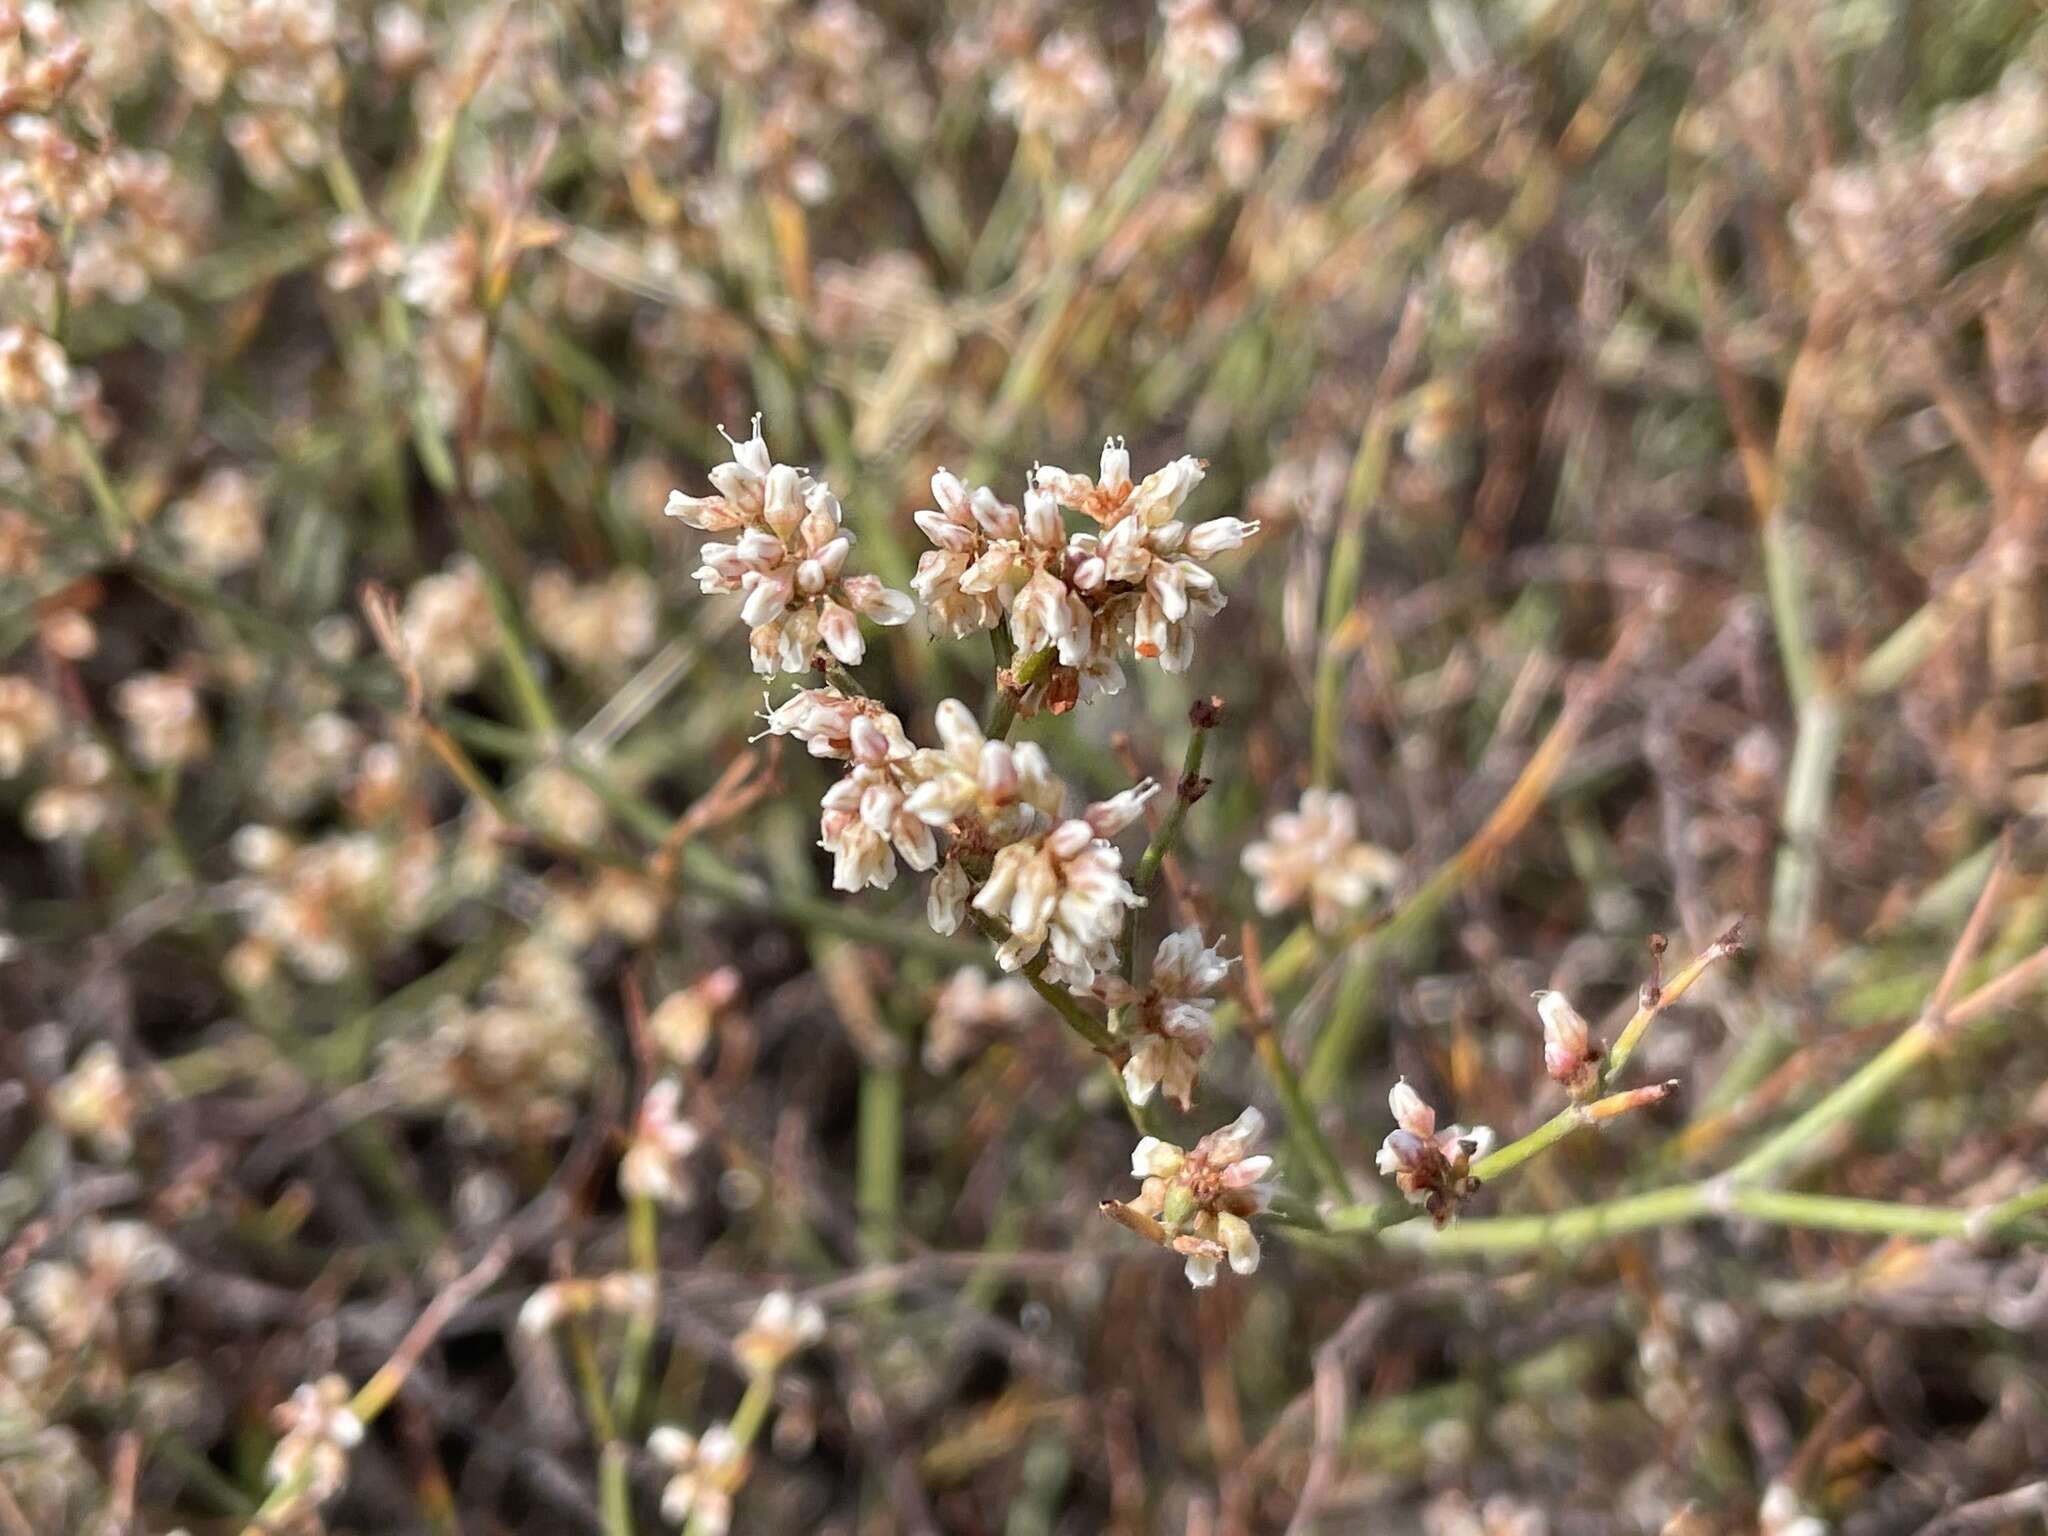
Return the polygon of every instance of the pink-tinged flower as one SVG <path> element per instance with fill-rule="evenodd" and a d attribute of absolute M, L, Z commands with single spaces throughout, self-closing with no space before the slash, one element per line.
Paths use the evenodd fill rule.
<path fill-rule="evenodd" d="M 1543 1056 L 1547 1074 L 1564 1086 L 1575 1100 L 1586 1098 L 1597 1088 L 1599 1079 L 1598 1064 L 1602 1052 L 1592 1041 L 1589 1025 L 1560 991 L 1540 990 L 1533 994 L 1543 1026 L 1544 1049 Z"/>
<path fill-rule="evenodd" d="M 1214 519 L 1190 530 L 1175 517 L 1204 474 L 1201 461 L 1188 456 L 1175 460 L 1134 486 L 1130 478 L 1128 454 L 1118 439 L 1105 444 L 1099 481 L 1056 468 L 1042 467 L 1035 472 L 1038 491 L 1091 517 L 1102 531 L 1075 534 L 1068 544 L 1068 582 L 1109 633 L 1088 635 L 1086 649 L 1102 649 L 1109 636 L 1171 672 L 1185 671 L 1193 656 L 1192 620 L 1213 616 L 1226 602 L 1206 562 L 1243 544 L 1261 525 L 1232 517 Z M 1067 665 L 1079 665 L 1081 645 L 1068 642 L 1059 658 Z"/>
<path fill-rule="evenodd" d="M 801 470 L 772 460 L 756 417 L 750 439 L 732 443 L 733 458 L 709 472 L 715 495 L 697 498 L 674 490 L 665 512 L 707 532 L 738 533 L 736 541 L 705 544 L 695 576 L 703 593 L 740 595 L 755 671 L 767 675 L 810 671 L 821 647 L 846 666 L 859 664 L 866 648 L 859 617 L 888 627 L 906 623 L 916 610 L 910 598 L 870 576 L 844 573 L 854 536 L 843 528 L 843 510 L 828 486 Z"/>
<path fill-rule="evenodd" d="M 1391 888 L 1401 877 L 1400 863 L 1387 851 L 1359 840 L 1355 807 L 1348 795 L 1313 788 L 1303 793 L 1298 810 L 1274 816 L 1268 824 L 1265 837 L 1245 847 L 1241 866 L 1255 880 L 1254 901 L 1261 914 L 1274 914 L 1308 901 L 1316 926 L 1328 930 L 1366 905 L 1375 893 Z"/>
<path fill-rule="evenodd" d="M 171 673 L 138 673 L 122 681 L 115 690 L 115 706 L 127 722 L 130 750 L 140 764 L 154 769 L 189 765 L 206 755 L 211 743 L 205 712 L 191 680 Z"/>
<path fill-rule="evenodd" d="M 1483 1158 L 1492 1147 L 1495 1134 L 1485 1126 L 1468 1129 L 1455 1124 L 1439 1132 L 1436 1113 L 1404 1079 L 1396 1082 L 1388 1097 L 1397 1128 L 1387 1135 L 1376 1159 L 1379 1172 L 1393 1177 L 1402 1193 L 1411 1203 L 1422 1206 L 1439 1227 L 1448 1221 L 1462 1201 L 1478 1190 L 1480 1181 L 1470 1176 L 1470 1164 Z"/>
<path fill-rule="evenodd" d="M 835 855 L 834 888 L 850 892 L 869 887 L 886 888 L 895 878 L 897 857 L 916 871 L 930 869 L 937 860 L 937 846 L 931 827 L 908 809 L 903 766 L 909 754 L 901 754 L 886 732 L 866 716 L 856 716 L 850 727 L 851 762 L 846 775 L 823 796 L 820 846 Z"/>
<path fill-rule="evenodd" d="M 1272 1157 L 1252 1152 L 1266 1131 L 1262 1113 L 1249 1107 L 1234 1122 L 1201 1138 L 1191 1152 L 1148 1135 L 1139 1142 L 1132 1156 L 1132 1176 L 1143 1181 L 1141 1192 L 1130 1208 L 1159 1223 L 1178 1252 L 1186 1254 L 1185 1274 L 1192 1287 L 1206 1287 L 1216 1282 L 1219 1258 L 1226 1258 L 1235 1274 L 1250 1275 L 1258 1268 L 1262 1250 L 1248 1219 L 1264 1209 L 1271 1194 Z"/>
<path fill-rule="evenodd" d="M 916 752 L 907 772 L 916 785 L 908 799 L 911 812 L 933 828 L 952 828 L 985 844 L 1000 845 L 1046 829 L 1058 818 L 1065 793 L 1042 749 L 1033 743 L 1010 744 L 986 739 L 969 709 L 958 700 L 947 699 L 938 705 L 933 719 L 942 746 Z"/>
<path fill-rule="evenodd" d="M 1116 965 L 1116 949 L 1125 911 L 1144 904 L 1122 875 L 1120 853 L 1100 829 L 1120 830 L 1157 788 L 1148 781 L 1118 800 L 1093 806 L 1081 817 L 1059 823 L 1045 834 L 1009 844 L 996 852 L 991 872 L 972 902 L 975 909 L 1008 925 L 1009 932 L 998 948 L 998 963 L 1006 970 L 1017 971 L 1045 949 L 1050 952 L 1043 975 L 1073 988 L 1085 988 Z"/>
<path fill-rule="evenodd" d="M 921 556 L 911 587 L 924 605 L 932 633 L 954 639 L 994 628 L 1001 620 L 1007 601 L 998 574 L 1013 554 L 1021 555 L 1022 523 L 1015 508 L 1000 502 L 988 487 L 976 487 L 971 493 L 958 478 L 941 467 L 930 481 L 936 508 L 917 512 L 914 520 L 935 547 Z M 1007 552 L 1004 558 L 987 564 L 992 544 Z"/>
<path fill-rule="evenodd" d="M 1149 527 L 1161 527 L 1173 520 L 1188 496 L 1205 476 L 1205 464 L 1190 455 L 1173 460 L 1135 485 L 1131 480 L 1129 454 L 1122 438 L 1111 437 L 1105 440 L 1097 479 L 1054 466 L 1038 466 L 1032 479 L 1036 489 L 1049 493 L 1058 503 L 1079 512 L 1107 530 L 1129 517 Z"/>
<path fill-rule="evenodd" d="M 763 713 L 767 735 L 789 736 L 806 745 L 811 756 L 845 760 L 852 756 L 851 734 L 855 719 L 865 719 L 882 732 L 889 745 L 891 759 L 908 757 L 913 750 L 897 717 L 872 698 L 842 694 L 837 688 L 801 689 L 782 704 Z"/>
<path fill-rule="evenodd" d="M 1223 15 L 1218 0 L 1162 0 L 1159 8 L 1165 25 L 1161 46 L 1161 70 L 1170 84 L 1182 91 L 1205 95 L 1213 91 L 1240 56 L 1242 44 L 1237 28 Z"/>
<path fill-rule="evenodd" d="M 40 332 L 17 324 L 0 328 L 0 405 L 19 410 L 64 408 L 72 398 L 73 380 L 66 352 L 58 343 Z"/>
<path fill-rule="evenodd" d="M 1230 94 L 1231 109 L 1265 126 L 1283 126 L 1298 123 L 1323 108 L 1343 82 L 1326 33 L 1312 22 L 1294 28 L 1286 54 L 1268 56 L 1252 66 L 1242 88 Z"/>
<path fill-rule="evenodd" d="M 33 754 L 54 735 L 58 719 L 56 705 L 48 694 L 27 678 L 16 676 L 0 676 L 0 779 L 10 779 L 19 775 Z"/>
<path fill-rule="evenodd" d="M 213 469 L 189 496 L 173 504 L 170 510 L 170 532 L 188 562 L 203 575 L 221 577 L 251 566 L 261 557 L 264 547 L 263 506 L 254 481 L 245 472 L 229 466 Z"/>
<path fill-rule="evenodd" d="M 931 880 L 927 893 L 927 915 L 929 924 L 936 933 L 949 936 L 957 932 L 965 920 L 969 902 L 973 894 L 971 878 L 957 860 L 948 858 Z"/>
<path fill-rule="evenodd" d="M 1231 961 L 1204 943 L 1199 928 L 1192 925 L 1163 939 L 1158 948 L 1146 986 L 1141 991 L 1114 974 L 1098 981 L 1095 993 L 1116 1013 L 1119 1029 L 1132 1043 L 1122 1076 L 1131 1101 L 1142 1105 L 1161 1089 L 1184 1110 L 1189 1109 L 1201 1061 L 1210 1046 L 1215 999 L 1210 995 L 1228 973 Z"/>
<path fill-rule="evenodd" d="M 328 286 L 337 291 L 350 290 L 374 276 L 388 278 L 398 275 L 406 266 L 405 252 L 392 233 L 373 217 L 344 215 L 331 223 L 330 235 L 333 251 L 324 273 Z"/>
<path fill-rule="evenodd" d="M 424 576 L 407 591 L 399 627 L 408 663 L 414 668 L 428 696 L 435 698 L 462 693 L 476 683 L 487 657 L 497 646 L 498 628 L 480 568 L 466 556 L 453 559 L 445 570 Z"/>
<path fill-rule="evenodd" d="M 695 1192 L 685 1164 L 701 1143 L 701 1131 L 681 1113 L 682 1089 L 674 1078 L 664 1077 L 655 1082 L 642 1099 L 630 1143 L 619 1167 L 620 1190 L 629 1197 L 648 1199 L 673 1210 L 689 1205 Z"/>

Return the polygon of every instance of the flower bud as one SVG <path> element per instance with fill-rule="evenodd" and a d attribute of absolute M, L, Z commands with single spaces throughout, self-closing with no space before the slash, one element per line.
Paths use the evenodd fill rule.
<path fill-rule="evenodd" d="M 1597 1087 L 1599 1050 L 1592 1042 L 1587 1021 L 1576 1011 L 1563 993 L 1551 989 L 1534 993 L 1543 1027 L 1545 1069 L 1552 1078 L 1565 1086 L 1575 1099 L 1583 1097 Z"/>

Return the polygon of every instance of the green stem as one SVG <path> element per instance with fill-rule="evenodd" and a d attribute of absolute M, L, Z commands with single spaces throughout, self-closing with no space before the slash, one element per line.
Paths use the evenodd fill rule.
<path fill-rule="evenodd" d="M 627 1198 L 627 1229 L 629 1249 L 634 1268 L 646 1283 L 646 1303 L 628 1317 L 613 1393 L 613 1416 L 621 1434 L 633 1435 L 645 1383 L 647 1362 L 654 1338 L 659 1287 L 658 1218 L 653 1200 L 635 1193 Z"/>
<path fill-rule="evenodd" d="M 775 1379 L 772 1373 L 765 1373 L 752 1378 L 729 1426 L 738 1456 L 744 1459 L 758 1437 L 773 1406 Z M 715 1536 L 721 1529 L 704 1509 L 700 1508 L 691 1515 L 684 1536 Z"/>
<path fill-rule="evenodd" d="M 1259 1059 L 1280 1100 L 1284 1117 L 1297 1152 L 1319 1189 L 1347 1202 L 1354 1198 L 1348 1175 L 1321 1127 L 1299 1079 L 1276 1036 L 1269 1027 L 1259 1031 L 1255 1048 Z"/>
<path fill-rule="evenodd" d="M 903 1071 L 898 1066 L 875 1064 L 864 1069 L 859 1094 L 856 1196 L 862 1244 L 868 1262 L 886 1262 L 895 1252 L 902 1172 Z"/>
<path fill-rule="evenodd" d="M 1555 1215 L 1463 1220 L 1439 1232 L 1426 1221 L 1410 1221 L 1383 1232 L 1384 1241 L 1437 1256 L 1484 1255 L 1579 1247 L 1600 1239 L 1652 1228 L 1712 1218 L 1741 1218 L 1789 1227 L 1921 1239 L 1994 1237 L 2013 1232 L 2031 1212 L 2048 1206 L 2048 1185 L 1983 1212 L 1787 1191 L 1729 1188 L 1717 1180 L 1671 1187 Z M 1330 1221 L 1333 1229 L 1356 1230 L 1362 1227 L 1341 1211 Z"/>
<path fill-rule="evenodd" d="M 1737 1185 L 1757 1184 L 1804 1160 L 1830 1131 L 1856 1120 L 1874 1106 L 1887 1100 L 1899 1082 L 1946 1043 L 1951 1031 L 1984 1014 L 1990 1014 L 2034 986 L 2048 963 L 2048 949 L 2043 949 L 1979 989 L 1949 1011 L 1920 1019 L 1834 1090 L 1741 1159 L 1728 1171 L 1727 1178 Z"/>
<path fill-rule="evenodd" d="M 632 1519 L 627 1452 L 623 1445 L 616 1441 L 606 1444 L 601 1455 L 599 1480 L 600 1514 L 605 1536 L 634 1536 L 635 1527 Z"/>
<path fill-rule="evenodd" d="M 66 416 L 63 421 L 63 434 L 78 457 L 87 488 L 101 521 L 106 540 L 115 549 L 122 549 L 134 532 L 135 522 L 115 488 L 97 448 L 88 433 L 75 417 Z"/>
<path fill-rule="evenodd" d="M 1133 892 L 1148 903 L 1162 876 L 1165 861 L 1177 842 L 1189 811 L 1208 787 L 1201 774 L 1209 728 L 1207 724 L 1195 724 L 1185 753 L 1182 772 L 1170 806 L 1144 849 L 1131 881 Z M 1122 975 L 1127 982 L 1135 982 L 1137 975 L 1140 906 L 1126 910 L 1120 943 Z M 1113 1029 L 1121 1022 L 1112 1017 Z"/>
<path fill-rule="evenodd" d="M 1006 740 L 1017 718 L 1018 701 L 1051 670 L 1055 657 L 1055 648 L 1049 647 L 1029 656 L 1014 668 L 1011 685 L 1004 685 L 999 677 L 984 733 L 991 740 Z"/>

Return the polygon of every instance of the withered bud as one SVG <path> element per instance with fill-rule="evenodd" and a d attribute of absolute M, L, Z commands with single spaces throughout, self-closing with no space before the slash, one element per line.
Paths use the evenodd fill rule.
<path fill-rule="evenodd" d="M 1196 700 L 1190 707 L 1188 717 L 1190 726 L 1197 731 L 1213 730 L 1220 727 L 1224 719 L 1225 708 L 1223 699 L 1217 695 L 1210 695 Z"/>
<path fill-rule="evenodd" d="M 1650 976 L 1640 989 L 1639 1006 L 1645 1010 L 1653 1010 L 1660 1004 L 1663 990 L 1663 958 L 1668 948 L 1668 939 L 1660 932 L 1650 934 L 1648 941 L 1650 956 Z"/>

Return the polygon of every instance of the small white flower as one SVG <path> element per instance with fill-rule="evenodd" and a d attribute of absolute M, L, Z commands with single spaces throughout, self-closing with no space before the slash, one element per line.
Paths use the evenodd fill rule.
<path fill-rule="evenodd" d="M 929 870 L 937 860 L 937 845 L 930 825 L 909 809 L 903 755 L 884 730 L 865 716 L 856 716 L 848 729 L 851 761 L 846 775 L 825 794 L 821 803 L 821 847 L 835 855 L 834 887 L 845 892 L 892 885 L 898 856 L 914 870 Z"/>
<path fill-rule="evenodd" d="M 763 1376 L 777 1372 L 796 1353 L 823 1338 L 825 1328 L 824 1312 L 814 1303 L 797 1301 L 789 1292 L 779 1290 L 768 1293 L 759 1304 L 750 1323 L 734 1342 L 734 1354 L 750 1375 Z"/>
<path fill-rule="evenodd" d="M 363 1440 L 363 1425 L 350 1406 L 351 1394 L 345 1379 L 332 1374 L 297 1388 L 291 1399 L 276 1410 L 275 1419 L 282 1433 L 266 1468 L 271 1486 L 289 1490 L 293 1510 L 316 1508 L 338 1492 L 346 1482 L 350 1453 Z"/>
<path fill-rule="evenodd" d="M 681 1114 L 682 1089 L 677 1079 L 665 1077 L 655 1082 L 645 1095 L 636 1118 L 632 1139 L 618 1167 L 620 1189 L 629 1197 L 648 1199 L 671 1209 L 686 1207 L 695 1192 L 684 1165 L 703 1139 L 697 1127 Z"/>
<path fill-rule="evenodd" d="M 1200 1289 L 1216 1282 L 1219 1259 L 1226 1259 L 1234 1273 L 1247 1276 L 1258 1269 L 1262 1250 L 1248 1219 L 1264 1209 L 1269 1199 L 1272 1157 L 1251 1151 L 1265 1135 L 1264 1116 L 1255 1108 L 1247 1108 L 1233 1123 L 1203 1137 L 1190 1152 L 1150 1136 L 1141 1139 L 1132 1156 L 1132 1176 L 1143 1181 L 1141 1193 L 1130 1207 L 1162 1224 L 1176 1250 L 1186 1255 L 1185 1273 L 1190 1284 Z"/>
<path fill-rule="evenodd" d="M 733 1497 L 745 1476 L 745 1457 L 729 1426 L 721 1422 L 707 1429 L 701 1438 L 675 1426 L 659 1426 L 648 1436 L 648 1452 L 672 1471 L 661 1496 L 662 1518 L 679 1527 L 692 1520 L 713 1536 L 723 1536 L 730 1527 Z"/>
<path fill-rule="evenodd" d="M 844 694 L 835 688 L 799 690 L 782 704 L 763 713 L 768 735 L 789 736 L 805 744 L 812 757 L 846 759 L 852 757 L 852 732 L 854 719 L 864 717 L 886 737 L 892 758 L 908 757 L 912 749 L 898 718 L 872 699 Z"/>
<path fill-rule="evenodd" d="M 1366 905 L 1376 892 L 1391 888 L 1400 879 L 1401 867 L 1392 854 L 1358 839 L 1356 808 L 1347 794 L 1312 788 L 1303 793 L 1297 811 L 1278 814 L 1269 821 L 1263 838 L 1250 843 L 1242 853 L 1242 867 L 1255 881 L 1254 902 L 1259 911 L 1270 916 L 1307 901 L 1317 927 L 1328 930 Z"/>
<path fill-rule="evenodd" d="M 1227 976 L 1230 963 L 1217 949 L 1205 945 L 1198 927 L 1190 926 L 1161 940 L 1145 990 L 1139 991 L 1115 975 L 1104 978 L 1097 983 L 1097 995 L 1117 1013 L 1122 1031 L 1133 1040 L 1123 1073 L 1126 1090 L 1133 1103 L 1145 1104 L 1160 1088 L 1184 1110 L 1189 1108 L 1201 1061 L 1211 1042 L 1215 1001 L 1209 994 Z"/>
<path fill-rule="evenodd" d="M 998 963 L 1006 970 L 1016 971 L 1046 948 L 1050 951 L 1045 977 L 1079 989 L 1092 985 L 1097 975 L 1113 970 L 1124 911 L 1145 904 L 1123 877 L 1119 850 L 1097 835 L 1087 819 L 1074 819 L 1059 824 L 1046 834 L 998 849 L 990 875 L 973 900 L 975 909 L 1004 922 L 1011 931 L 998 949 Z"/>

